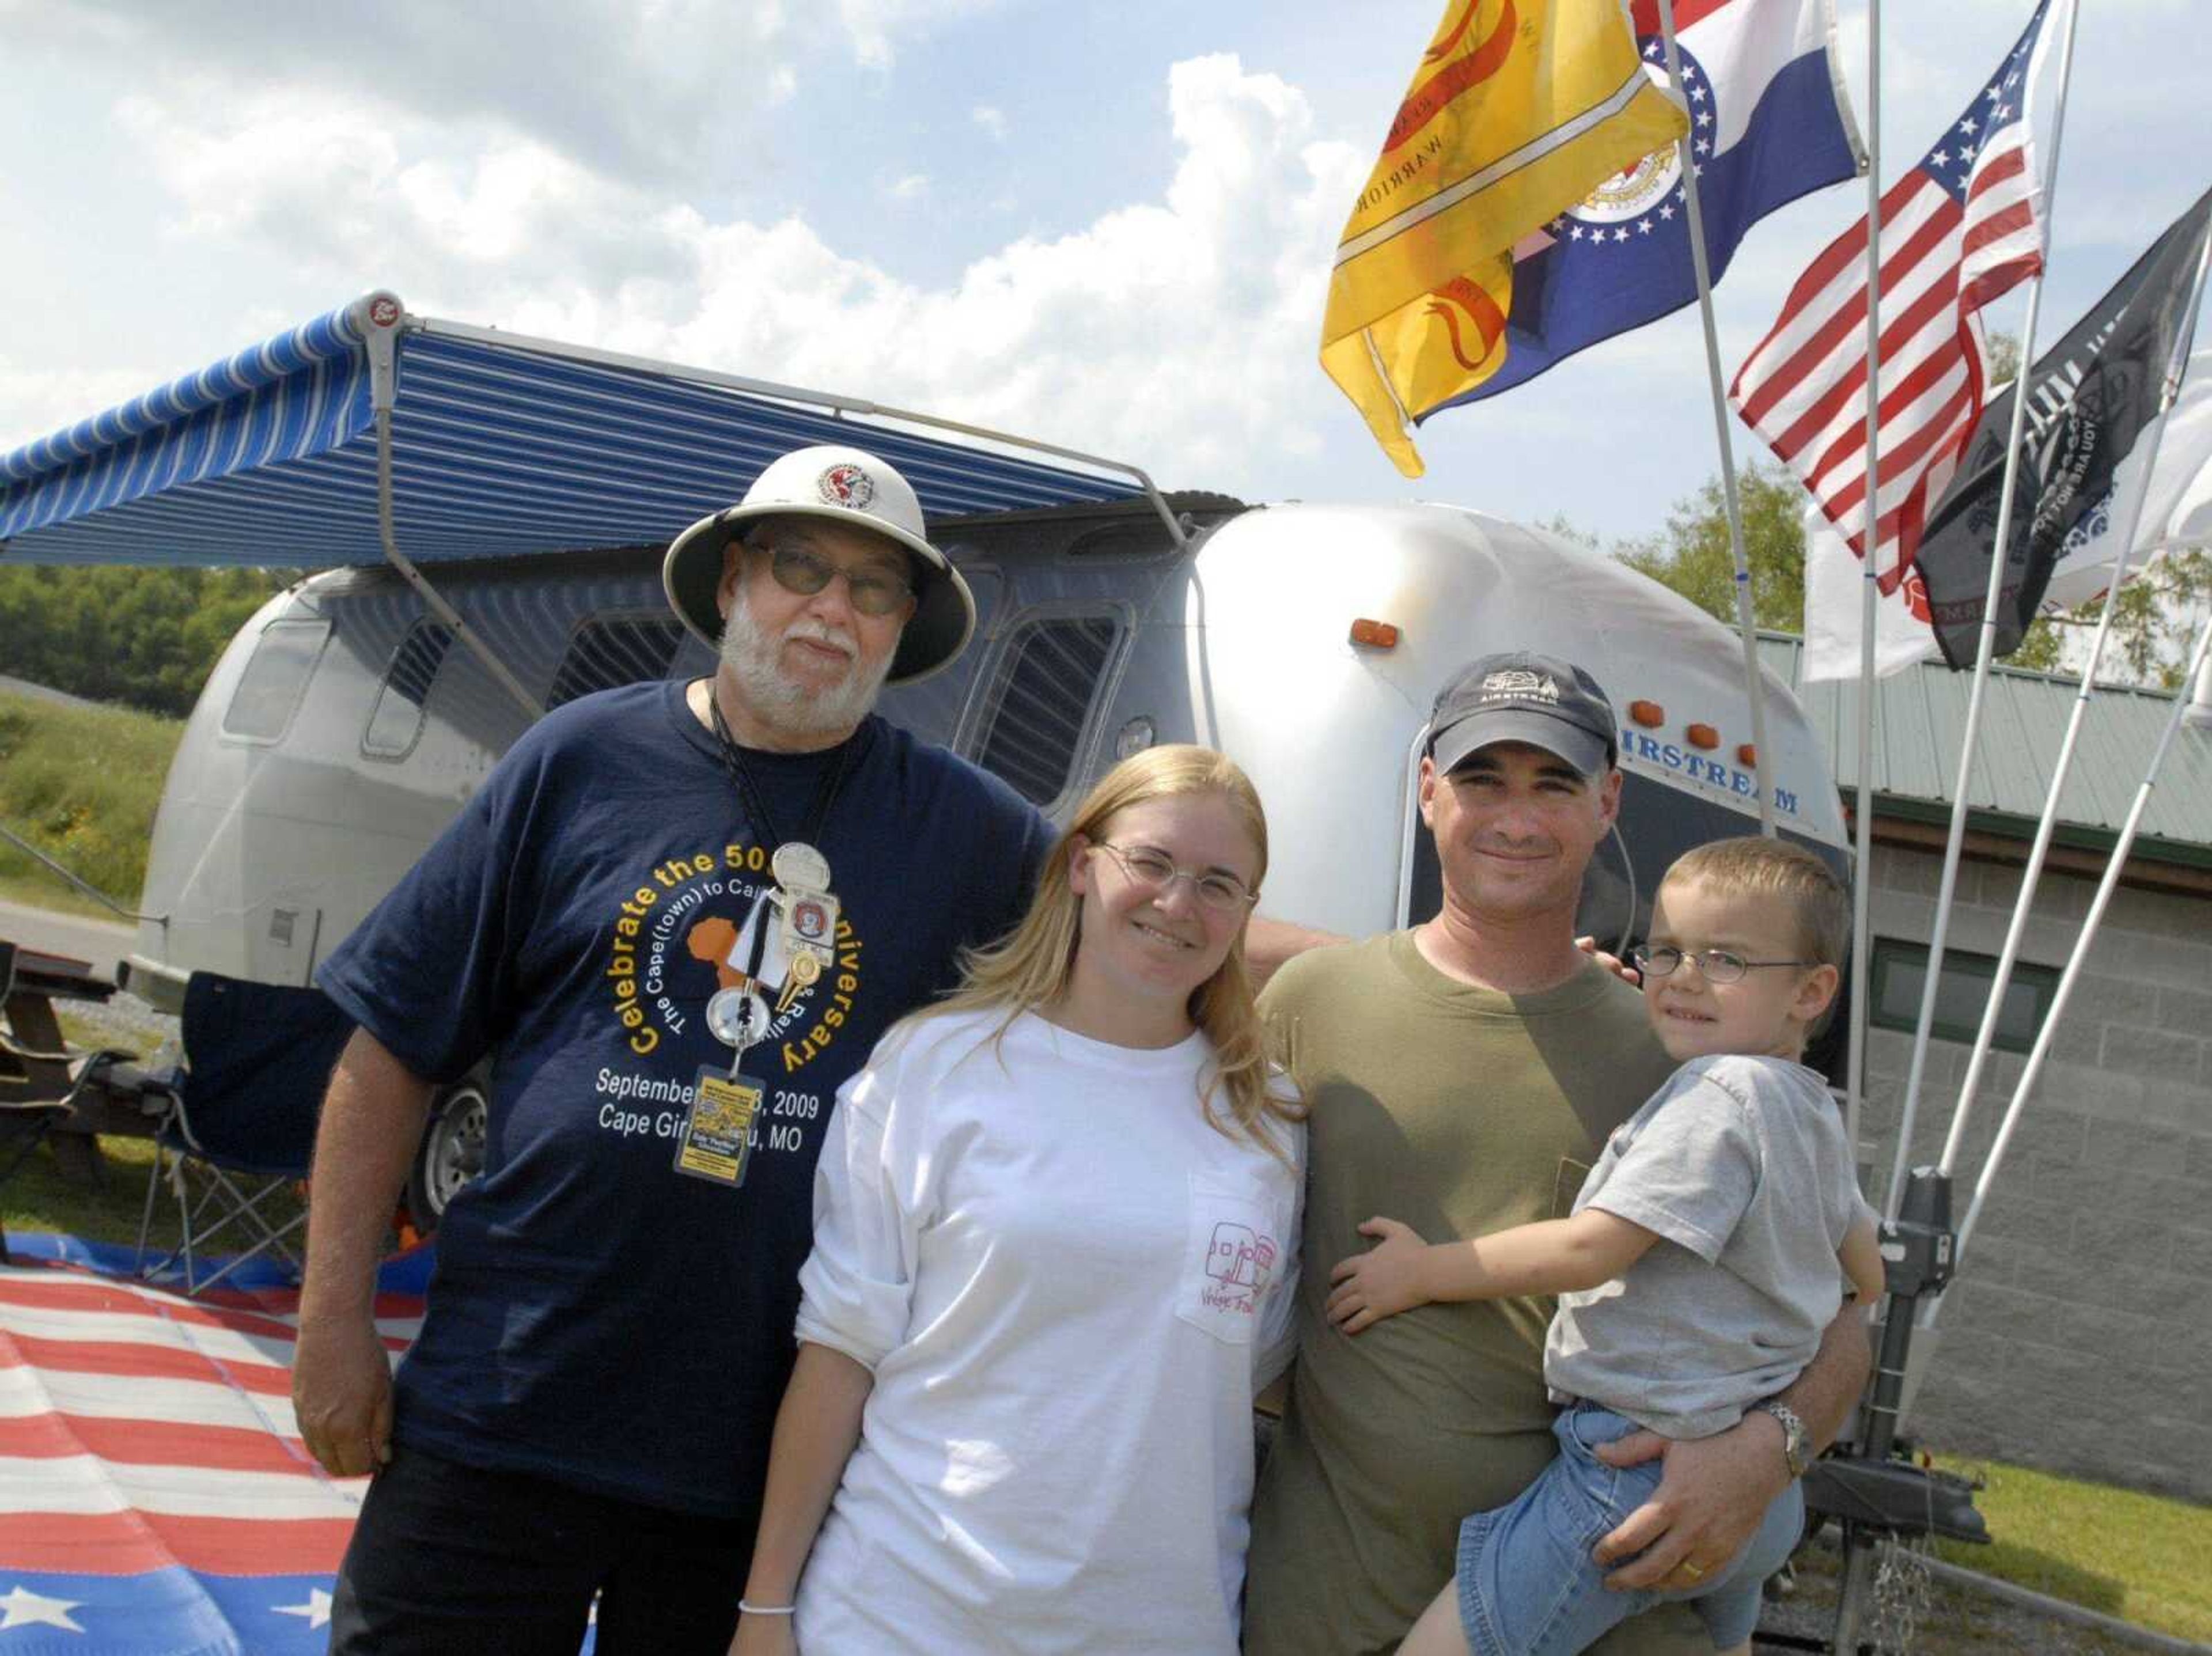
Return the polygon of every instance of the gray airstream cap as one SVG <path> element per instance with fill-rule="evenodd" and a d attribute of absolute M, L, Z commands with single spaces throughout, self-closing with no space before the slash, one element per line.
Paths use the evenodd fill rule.
<path fill-rule="evenodd" d="M 1528 652 L 1507 652 L 1481 657 L 1460 670 L 1440 691 L 1431 712 L 1430 751 L 1437 772 L 1448 774 L 1481 749 L 1499 742 L 1522 742 L 1553 753 L 1587 777 L 1598 777 L 1616 763 L 1617 741 L 1613 708 L 1603 689 L 1587 670 L 1555 658 Z"/>

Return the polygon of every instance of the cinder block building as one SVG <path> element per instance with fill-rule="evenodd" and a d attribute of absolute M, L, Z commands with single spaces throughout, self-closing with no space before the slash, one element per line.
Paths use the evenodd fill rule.
<path fill-rule="evenodd" d="M 1939 1316 L 1938 1338 L 1906 1432 L 1928 1445 L 2210 1501 L 2212 1495 L 2212 726 L 2185 722 L 2159 775 L 2141 830 Z M 1869 1197 L 1881 1204 L 1888 1182 L 1931 936 L 1971 676 L 1927 665 L 1884 681 L 1875 701 L 1871 1018 L 1861 1151 Z M 1999 668 L 1989 686 L 1932 1040 L 1911 1147 L 1913 1166 L 1940 1159 L 2076 688 L 2075 681 Z M 1963 1219 L 1990 1147 L 2175 697 L 2154 691 L 2100 690 L 2091 703 L 1991 1061 L 1972 1102 L 1956 1168 L 1955 1218 Z M 1847 805 L 1857 784 L 1856 686 L 1814 685 L 1800 692 L 1825 733 Z M 1798 646 L 1772 640 L 1769 664 L 1795 678 Z"/>

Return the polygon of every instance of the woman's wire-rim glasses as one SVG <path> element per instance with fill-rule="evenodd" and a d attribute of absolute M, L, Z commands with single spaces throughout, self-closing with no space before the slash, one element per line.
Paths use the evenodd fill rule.
<path fill-rule="evenodd" d="M 1629 949 L 1629 961 L 1639 970 L 1656 977 L 1668 977 L 1686 962 L 1695 962 L 1702 976 L 1710 983 L 1726 984 L 1741 981 L 1750 970 L 1769 968 L 1808 968 L 1820 963 L 1804 960 L 1753 961 L 1729 950 L 1714 949 L 1699 951 L 1686 951 L 1672 945 L 1650 946 L 1638 945 Z"/>
<path fill-rule="evenodd" d="M 1202 872 L 1178 866 L 1164 851 L 1147 846 L 1122 846 L 1102 840 L 1094 842 L 1098 848 L 1111 853 L 1127 877 L 1141 889 L 1162 894 L 1178 879 L 1189 879 L 1196 899 L 1206 908 L 1225 914 L 1242 912 L 1257 901 L 1257 895 L 1236 877 L 1216 870 Z"/>

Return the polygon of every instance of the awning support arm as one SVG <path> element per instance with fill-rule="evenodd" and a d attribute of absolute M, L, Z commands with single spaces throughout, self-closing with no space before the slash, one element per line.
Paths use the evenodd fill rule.
<path fill-rule="evenodd" d="M 404 313 L 396 297 L 380 292 L 360 301 L 359 322 L 370 367 L 372 403 L 376 442 L 377 517 L 380 542 L 386 559 L 417 595 L 424 605 L 474 655 L 533 721 L 546 711 L 483 638 L 473 629 L 400 550 L 396 537 L 393 504 L 391 419 L 397 391 L 396 347 Z"/>

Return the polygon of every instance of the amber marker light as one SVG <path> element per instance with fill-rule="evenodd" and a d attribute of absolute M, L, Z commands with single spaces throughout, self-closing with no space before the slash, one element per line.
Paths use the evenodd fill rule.
<path fill-rule="evenodd" d="M 1400 629 L 1395 624 L 1360 617 L 1352 622 L 1350 631 L 1350 641 L 1354 644 L 1384 650 L 1394 649 L 1400 639 Z"/>
<path fill-rule="evenodd" d="M 1717 748 L 1720 743 L 1719 734 L 1714 727 L 1706 724 L 1694 723 L 1686 726 L 1685 732 L 1687 741 L 1693 746 L 1702 749 L 1710 750 Z"/>
<path fill-rule="evenodd" d="M 1628 711 L 1631 719 L 1638 725 L 1647 728 L 1656 728 L 1664 722 L 1664 709 L 1661 705 L 1648 700 L 1635 700 L 1629 704 Z"/>
<path fill-rule="evenodd" d="M 1737 762 L 1744 767 L 1755 767 L 1757 764 L 1757 749 L 1753 744 L 1745 743 L 1739 746 L 1736 751 Z"/>

